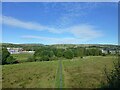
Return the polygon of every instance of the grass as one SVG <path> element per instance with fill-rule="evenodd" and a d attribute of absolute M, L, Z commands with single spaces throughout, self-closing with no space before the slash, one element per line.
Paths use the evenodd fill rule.
<path fill-rule="evenodd" d="M 23 53 L 19 54 L 11 54 L 15 59 L 21 62 L 23 62 L 27 60 L 27 59 L 33 55 L 34 54 L 28 53 Z"/>
<path fill-rule="evenodd" d="M 17 64 L 11 65 L 3 65 L 3 88 L 59 88 L 60 86 L 60 63 L 59 61 L 53 61 L 35 62 L 30 62 Z M 80 58 L 75 58 L 71 60 L 63 59 L 61 63 L 62 63 L 62 74 L 61 72 L 62 78 L 62 87 L 65 88 L 97 88 L 101 87 L 101 82 L 106 80 L 105 79 L 104 70 L 106 64 L 106 67 L 110 72 L 113 68 L 113 61 L 116 61 L 116 57 L 114 56 L 89 56 L 82 59 Z"/>
<path fill-rule="evenodd" d="M 64 86 L 64 75 L 63 68 L 60 67 L 64 67 L 62 65 L 62 60 L 59 60 L 59 64 L 57 70 L 56 79 L 56 83 L 55 84 L 56 88 L 63 88 Z"/>
<path fill-rule="evenodd" d="M 76 58 L 72 60 L 64 60 L 63 62 L 64 70 L 64 74 L 65 88 L 100 88 L 101 86 L 101 82 L 106 82 L 105 80 L 104 69 L 106 64 L 106 67 L 110 72 L 113 68 L 113 61 L 116 61 L 115 57 L 111 56 L 101 57 L 103 56 L 95 56 L 93 57 L 86 57 L 82 59 L 80 58 Z"/>
<path fill-rule="evenodd" d="M 3 68 L 3 88 L 54 88 L 55 86 L 55 85 L 56 69 L 58 65 L 58 62 L 50 61 L 51 62 L 47 61 L 49 62 L 35 62 L 25 63 L 10 65 L 4 65 Z"/>

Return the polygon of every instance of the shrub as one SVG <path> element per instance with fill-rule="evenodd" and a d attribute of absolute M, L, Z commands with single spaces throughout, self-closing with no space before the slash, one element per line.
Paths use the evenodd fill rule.
<path fill-rule="evenodd" d="M 106 56 L 106 54 L 104 53 L 102 53 L 102 56 Z"/>
<path fill-rule="evenodd" d="M 15 58 L 14 58 L 11 56 L 9 56 L 6 61 L 7 64 L 13 64 L 15 62 Z"/>
<path fill-rule="evenodd" d="M 40 60 L 43 61 L 49 61 L 49 57 L 47 56 L 42 56 Z"/>
<path fill-rule="evenodd" d="M 12 63 L 14 64 L 21 63 L 17 60 L 16 60 Z"/>
<path fill-rule="evenodd" d="M 106 69 L 105 67 L 105 74 L 107 78 L 107 84 L 102 87 L 109 88 L 120 88 L 120 62 L 119 60 L 117 64 L 114 63 L 114 69 L 110 72 L 112 73 L 108 73 Z"/>
<path fill-rule="evenodd" d="M 10 54 L 5 47 L 4 49 L 3 47 L 2 52 L 2 63 L 3 65 L 7 63 L 6 61 L 7 59 L 10 55 Z"/>
<path fill-rule="evenodd" d="M 27 62 L 32 62 L 36 61 L 34 57 L 29 57 L 27 60 Z"/>
<path fill-rule="evenodd" d="M 72 59 L 74 56 L 73 52 L 70 50 L 68 50 L 64 52 L 64 57 L 68 59 Z"/>
<path fill-rule="evenodd" d="M 82 55 L 81 58 L 83 58 Z"/>
<path fill-rule="evenodd" d="M 54 57 L 49 58 L 49 61 L 58 60 L 58 58 L 54 56 Z"/>

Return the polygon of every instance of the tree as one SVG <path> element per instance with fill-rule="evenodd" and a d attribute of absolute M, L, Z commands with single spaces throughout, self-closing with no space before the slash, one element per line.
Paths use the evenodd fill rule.
<path fill-rule="evenodd" d="M 74 55 L 74 57 L 78 57 L 77 50 L 75 47 L 73 50 L 72 48 L 72 51 Z"/>
<path fill-rule="evenodd" d="M 66 50 L 64 53 L 64 57 L 68 59 L 72 59 L 74 56 L 73 52 L 70 50 Z"/>
<path fill-rule="evenodd" d="M 41 61 L 49 61 L 49 57 L 47 56 L 42 56 L 41 59 Z"/>
<path fill-rule="evenodd" d="M 59 51 L 57 53 L 57 57 L 62 57 L 63 56 L 63 52 Z"/>
<path fill-rule="evenodd" d="M 11 56 L 10 56 L 6 59 L 6 63 L 9 64 L 13 64 L 15 62 L 15 58 L 14 58 Z"/>
<path fill-rule="evenodd" d="M 53 51 L 49 51 L 46 50 L 42 51 L 40 56 L 44 56 L 53 57 L 54 54 Z"/>
<path fill-rule="evenodd" d="M 64 50 L 62 49 L 57 49 L 57 55 L 56 53 L 57 57 L 63 57 L 63 54 Z"/>
<path fill-rule="evenodd" d="M 6 63 L 7 58 L 11 55 L 10 54 L 7 50 L 6 48 L 2 48 L 2 65 L 6 64 L 7 62 Z"/>

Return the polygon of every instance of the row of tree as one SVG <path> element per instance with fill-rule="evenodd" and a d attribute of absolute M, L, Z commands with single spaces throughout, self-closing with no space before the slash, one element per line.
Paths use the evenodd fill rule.
<path fill-rule="evenodd" d="M 102 55 L 102 54 L 101 50 L 97 49 L 87 49 L 79 47 L 78 48 L 74 48 L 60 49 L 55 48 L 51 47 L 42 47 L 36 50 L 32 59 L 35 59 L 32 61 L 36 60 L 35 61 L 37 60 L 42 61 L 50 61 L 58 58 L 61 57 L 68 59 L 71 59 L 75 57 L 81 57 L 82 58 L 84 56 L 95 56 Z"/>
<path fill-rule="evenodd" d="M 62 58 L 71 59 L 75 57 L 81 57 L 81 58 L 85 56 L 95 56 L 102 55 L 102 54 L 101 50 L 97 49 L 98 48 L 94 49 L 88 49 L 79 47 L 75 48 L 60 49 L 53 47 L 39 47 L 39 49 L 36 49 L 34 54 L 31 58 L 30 56 L 27 61 L 33 62 L 34 61 L 49 61 L 56 60 L 61 57 Z M 11 64 L 16 62 L 15 58 L 13 58 L 7 50 L 8 49 L 4 48 L 2 50 L 2 64 Z"/>

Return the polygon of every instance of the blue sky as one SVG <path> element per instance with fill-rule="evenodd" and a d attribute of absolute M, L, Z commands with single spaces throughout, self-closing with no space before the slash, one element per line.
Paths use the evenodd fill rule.
<path fill-rule="evenodd" d="M 78 2 L 74 3 L 56 3 L 49 2 L 47 3 L 33 3 L 27 2 L 25 3 L 16 2 L 12 3 L 3 3 L 2 6 L 3 13 L 2 11 L 3 27 L 3 39 L 2 41 L 6 43 L 32 43 L 53 44 L 60 44 L 58 43 L 67 44 L 65 43 L 72 44 L 117 44 L 118 42 L 118 8 L 117 3 L 89 3 Z"/>

